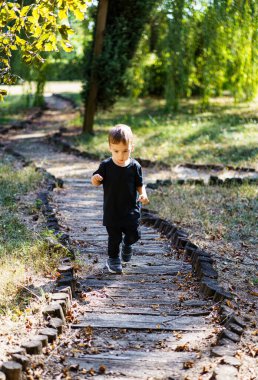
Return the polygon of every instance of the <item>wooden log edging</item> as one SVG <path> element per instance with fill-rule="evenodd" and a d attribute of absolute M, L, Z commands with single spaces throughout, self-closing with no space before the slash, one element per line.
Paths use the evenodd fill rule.
<path fill-rule="evenodd" d="M 41 167 L 36 166 L 32 161 L 28 160 L 21 154 L 9 147 L 2 146 L 5 152 L 11 155 L 17 159 L 22 162 L 23 166 L 30 166 L 34 167 L 36 171 L 42 173 L 45 179 L 45 189 L 39 192 L 37 196 L 39 203 L 39 208 L 44 216 L 46 223 L 47 228 L 53 232 L 58 242 L 64 247 L 68 250 L 70 256 L 74 259 L 75 257 L 74 251 L 71 246 L 70 238 L 69 234 L 62 232 L 59 225 L 54 211 L 52 207 L 49 202 L 50 194 L 56 187 L 63 187 L 63 180 L 54 176 L 45 169 Z M 47 239 L 50 244 L 55 244 L 55 242 L 50 239 Z"/>
<path fill-rule="evenodd" d="M 20 348 L 12 350 L 8 353 L 11 359 L 2 363 L 0 367 L 0 380 L 22 380 L 24 371 L 25 373 L 30 369 L 31 359 L 31 355 L 44 355 L 45 347 L 49 350 L 52 346 L 48 345 L 54 342 L 64 331 L 67 320 L 67 315 L 71 308 L 72 299 L 76 291 L 76 280 L 71 260 L 74 259 L 74 252 L 70 246 L 70 238 L 68 234 L 62 234 L 59 227 L 58 222 L 53 209 L 49 202 L 49 197 L 50 193 L 57 185 L 62 187 L 62 180 L 57 179 L 43 168 L 36 167 L 32 162 L 26 160 L 24 156 L 9 148 L 4 150 L 9 154 L 20 160 L 24 166 L 32 165 L 37 170 L 43 173 L 46 180 L 46 189 L 42 191 L 38 194 L 38 198 L 42 203 L 41 210 L 47 221 L 48 228 L 53 230 L 59 243 L 67 249 L 70 256 L 62 258 L 57 269 L 58 275 L 53 291 L 49 298 L 49 303 L 42 312 L 44 318 L 46 327 L 39 329 L 35 336 L 30 337 L 27 341 L 21 343 Z"/>
<path fill-rule="evenodd" d="M 218 335 L 216 344 L 211 351 L 211 355 L 221 357 L 225 355 L 225 350 L 234 350 L 235 344 L 239 342 L 247 324 L 242 317 L 238 306 L 233 299 L 233 294 L 227 291 L 219 284 L 218 277 L 218 272 L 214 269 L 213 264 L 215 261 L 211 254 L 201 249 L 190 240 L 187 233 L 179 228 L 170 221 L 160 218 L 156 212 L 143 208 L 142 211 L 141 223 L 154 228 L 170 241 L 171 245 L 174 249 L 179 250 L 184 253 L 186 259 L 191 262 L 193 275 L 194 274 L 200 283 L 200 291 L 204 296 L 213 300 L 218 306 L 219 321 L 223 329 Z M 215 368 L 213 378 L 219 380 L 221 375 L 230 367 L 231 372 L 238 373 L 233 363 L 234 358 L 232 352 L 232 363 L 221 364 Z M 229 305 L 235 306 L 233 310 Z"/>
<path fill-rule="evenodd" d="M 83 158 L 96 159 L 101 159 L 100 155 L 92 153 L 87 152 L 83 152 L 76 148 L 63 137 L 63 128 L 61 127 L 58 132 L 57 132 L 52 135 L 47 137 L 48 141 L 61 149 L 61 151 L 78 156 Z M 227 170 L 241 171 L 245 172 L 256 173 L 258 174 L 254 168 L 250 167 L 241 167 L 229 165 L 209 164 L 204 164 L 184 163 L 177 166 L 184 167 L 199 170 L 212 170 L 216 171 Z M 231 185 L 245 183 L 258 183 L 258 178 L 244 178 L 240 177 L 226 178 L 225 180 L 221 180 L 218 176 L 210 176 L 209 185 Z M 148 184 L 150 186 L 157 186 L 161 185 L 163 186 L 170 185 L 175 183 L 183 185 L 187 183 L 190 184 L 205 185 L 205 182 L 201 179 L 179 179 L 174 181 L 168 180 L 158 180 L 154 183 Z M 166 169 L 171 169 L 171 165 L 170 165 L 165 162 L 161 161 L 157 162 L 147 159 L 143 159 L 139 157 L 134 158 L 140 163 L 142 167 L 158 167 Z M 62 97 L 64 99 L 68 98 Z"/>
<path fill-rule="evenodd" d="M 42 116 L 45 108 L 44 106 L 37 109 L 36 109 L 34 113 L 25 119 L 23 120 L 17 121 L 6 127 L 0 129 L 0 135 L 5 135 L 9 133 L 10 131 L 15 130 L 22 130 L 32 125 L 34 120 L 37 119 Z"/>
<path fill-rule="evenodd" d="M 10 360 L 3 362 L 0 368 L 0 380 L 22 380 L 24 372 L 28 374 L 31 368 L 31 359 L 33 355 L 40 355 L 49 354 L 49 350 L 53 348 L 52 343 L 56 341 L 64 331 L 67 321 L 66 317 L 71 308 L 72 296 L 72 286 L 60 287 L 58 277 L 55 288 L 52 293 L 49 294 L 49 303 L 42 311 L 45 327 L 37 330 L 36 335 L 32 336 L 26 341 L 21 343 L 20 348 L 11 351 L 7 354 L 12 358 Z M 60 276 L 73 276 L 73 268 L 70 261 L 70 258 L 63 258 L 58 269 Z"/>
<path fill-rule="evenodd" d="M 60 128 L 59 132 L 57 132 L 52 135 L 47 137 L 48 141 L 59 148 L 61 151 L 70 154 L 72 154 L 78 157 L 86 158 L 91 159 L 98 160 L 101 158 L 99 154 L 96 154 L 87 152 L 83 152 L 73 146 L 73 144 L 68 142 L 62 135 L 62 128 Z M 140 163 L 142 167 L 158 167 L 166 169 L 170 169 L 171 166 L 163 162 L 156 162 L 146 159 L 144 159 L 136 157 L 136 160 Z"/>
<path fill-rule="evenodd" d="M 233 186 L 237 186 L 243 184 L 257 184 L 258 182 L 258 176 L 256 177 L 238 177 L 226 178 L 223 180 L 217 176 L 211 175 L 207 184 L 205 182 L 203 179 L 196 179 L 192 178 L 186 179 L 181 179 L 169 180 L 171 179 L 161 180 L 157 179 L 156 182 L 152 183 L 147 183 L 146 187 L 151 189 L 154 190 L 158 189 L 160 186 L 164 187 L 174 185 L 185 185 L 216 186 L 222 186 L 226 187 Z"/>
<path fill-rule="evenodd" d="M 227 170 L 241 171 L 248 172 L 253 172 L 257 171 L 253 168 L 249 167 L 240 167 L 231 165 L 213 164 L 201 164 L 189 163 L 185 163 L 183 164 L 179 164 L 179 167 L 183 167 L 193 169 L 199 170 L 197 169 L 206 170 L 212 170 L 216 171 Z"/>

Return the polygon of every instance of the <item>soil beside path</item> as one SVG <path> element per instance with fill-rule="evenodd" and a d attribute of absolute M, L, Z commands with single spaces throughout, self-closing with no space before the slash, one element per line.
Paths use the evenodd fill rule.
<path fill-rule="evenodd" d="M 90 184 L 90 177 L 98 162 L 59 152 L 55 147 L 48 144 L 46 136 L 59 130 L 71 114 L 71 109 L 62 110 L 54 109 L 53 103 L 50 109 L 44 112 L 41 118 L 32 126 L 21 132 L 11 132 L 6 138 L 6 143 L 37 165 L 46 169 L 52 174 L 64 180 L 64 187 L 54 191 L 52 200 L 60 225 L 70 236 L 73 245 L 77 250 L 76 259 L 82 264 L 83 270 L 79 274 L 82 292 L 76 304 L 74 323 L 60 339 L 58 345 L 46 360 L 38 374 L 39 379 L 86 379 L 90 378 L 103 379 L 210 379 L 216 366 L 222 358 L 210 357 L 210 350 L 216 339 L 220 328 L 215 319 L 216 313 L 213 305 L 201 297 L 198 283 L 192 278 L 190 265 L 181 260 L 175 258 L 175 253 L 161 237 L 150 227 L 142 226 L 142 239 L 135 247 L 135 254 L 131 263 L 126 265 L 122 276 L 109 275 L 104 268 L 107 236 L 102 223 L 102 194 L 100 188 L 93 188 Z M 250 373 L 242 380 L 255 378 Z M 148 179 L 147 169 L 144 176 Z"/>

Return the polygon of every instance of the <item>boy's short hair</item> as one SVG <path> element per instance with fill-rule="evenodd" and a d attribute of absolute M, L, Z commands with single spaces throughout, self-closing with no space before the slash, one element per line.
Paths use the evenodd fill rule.
<path fill-rule="evenodd" d="M 132 143 L 133 141 L 133 135 L 132 131 L 130 127 L 124 124 L 119 124 L 115 126 L 109 131 L 109 132 L 108 138 L 109 144 L 118 144 L 121 142 L 125 144 Z"/>

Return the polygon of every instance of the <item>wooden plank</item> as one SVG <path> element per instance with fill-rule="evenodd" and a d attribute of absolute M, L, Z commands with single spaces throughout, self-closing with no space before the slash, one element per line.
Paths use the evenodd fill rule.
<path fill-rule="evenodd" d="M 122 363 L 128 360 L 132 363 L 138 363 L 143 362 L 152 365 L 154 362 L 156 367 L 157 362 L 162 363 L 168 364 L 168 360 L 173 360 L 173 363 L 184 363 L 186 357 L 192 359 L 196 358 L 197 354 L 193 352 L 175 352 L 173 351 L 169 352 L 163 351 L 161 355 L 159 350 L 151 352 L 147 352 L 135 350 L 129 350 L 125 352 L 117 351 L 114 350 L 110 352 L 105 352 L 97 354 L 92 355 L 88 354 L 81 354 L 75 359 L 80 359 L 87 360 L 87 359 L 95 361 L 102 360 L 112 360 L 117 361 Z"/>
<path fill-rule="evenodd" d="M 175 291 L 171 289 L 171 290 L 158 289 L 150 290 L 146 290 L 142 289 L 142 290 L 127 288 L 129 289 L 109 288 L 105 288 L 105 290 L 101 292 L 97 293 L 96 289 L 94 292 L 97 297 L 99 293 L 99 296 L 114 297 L 118 298 L 119 297 L 123 297 L 127 299 L 134 298 L 156 299 L 157 300 L 163 297 L 169 298 L 173 298 L 175 295 Z"/>
<path fill-rule="evenodd" d="M 169 288 L 170 289 L 174 289 L 175 291 L 178 287 L 174 284 L 171 284 L 171 280 L 168 284 L 164 283 L 158 283 L 155 281 L 151 280 L 147 282 L 141 282 L 141 279 L 137 277 L 135 281 L 123 280 L 125 281 L 115 281 L 111 279 L 94 279 L 96 278 L 88 279 L 87 278 L 80 283 L 86 286 L 93 287 L 93 291 L 97 288 L 104 288 L 102 287 L 109 288 L 119 288 L 119 290 L 122 286 L 124 289 L 131 288 L 140 288 L 145 290 L 146 291 L 150 290 L 154 288 L 163 289 L 167 289 L 169 284 Z"/>
<path fill-rule="evenodd" d="M 106 305 L 113 305 L 111 306 L 115 307 L 118 305 L 124 305 L 134 307 L 138 306 L 139 307 L 144 306 L 142 305 L 147 305 L 149 306 L 153 304 L 157 304 L 161 306 L 163 305 L 167 305 L 171 306 L 175 304 L 175 302 L 169 298 L 171 297 L 167 298 L 162 297 L 161 299 L 149 298 L 142 299 L 140 298 L 135 298 L 133 297 L 129 299 L 125 299 L 124 297 L 112 297 L 112 299 L 110 298 L 101 298 L 101 302 L 102 302 L 103 306 Z M 94 298 L 91 294 L 90 299 L 93 302 L 98 301 L 100 298 L 98 297 Z"/>
<path fill-rule="evenodd" d="M 100 314 L 95 314 L 92 316 L 88 314 L 85 319 L 79 319 L 79 323 L 72 325 L 72 328 L 80 328 L 89 326 L 89 325 L 95 328 L 113 328 L 138 329 L 165 330 L 170 330 L 189 331 L 193 330 L 197 331 L 206 329 L 205 323 L 205 319 L 202 317 L 193 317 L 195 316 L 187 317 L 185 316 L 168 318 L 168 317 L 155 316 L 151 316 L 143 315 L 145 316 L 133 315 L 124 315 L 120 314 L 111 318 L 110 315 Z"/>
<path fill-rule="evenodd" d="M 182 269 L 179 267 L 168 267 L 164 265 L 165 266 L 161 266 L 153 267 L 155 266 L 145 267 L 129 267 L 129 266 L 125 268 L 124 269 L 125 274 L 131 274 L 129 273 L 138 274 L 149 274 L 150 276 L 154 274 L 156 274 L 160 276 L 167 275 L 175 275 Z"/>
<path fill-rule="evenodd" d="M 149 277 L 148 273 L 142 274 L 140 276 L 135 274 L 136 273 L 128 273 L 118 276 L 111 274 L 107 272 L 99 272 L 101 273 L 88 274 L 86 278 L 81 280 L 82 285 L 84 282 L 86 287 L 87 285 L 87 280 L 92 279 L 96 279 L 109 280 L 114 282 L 117 281 L 127 281 L 134 282 L 134 281 L 138 282 L 142 281 L 142 283 L 150 283 L 148 282 L 159 283 L 165 281 L 170 281 L 172 280 L 171 276 L 161 275 L 157 274 Z M 183 270 L 182 273 L 184 273 Z"/>
<path fill-rule="evenodd" d="M 154 308 L 127 307 L 123 308 L 122 306 L 110 307 L 103 305 L 99 305 L 97 306 L 92 306 L 84 307 L 84 311 L 88 313 L 99 313 L 112 314 L 110 315 L 117 314 L 122 314 L 126 315 L 130 314 L 141 315 L 153 315 L 158 316 L 162 315 L 171 316 L 177 316 L 179 317 L 183 315 L 186 316 L 205 316 L 210 314 L 211 310 L 202 309 L 190 309 L 182 311 L 175 311 L 171 310 L 171 307 L 167 308 L 161 307 L 156 309 Z"/>
<path fill-rule="evenodd" d="M 105 375 L 95 375 L 93 379 L 101 379 L 112 378 L 116 380 L 120 378 L 127 379 L 139 379 L 144 380 L 152 378 L 159 379 L 165 379 L 182 380 L 182 375 L 183 363 L 192 360 L 196 360 L 196 354 L 188 352 L 173 353 L 171 352 L 169 356 L 165 355 L 163 357 L 164 350 L 160 356 L 165 360 L 154 357 L 150 352 L 145 352 L 144 358 L 139 351 L 135 351 L 134 355 L 130 355 L 130 352 L 123 353 L 118 351 L 118 352 L 109 357 L 103 354 L 91 355 L 81 355 L 76 358 L 67 358 L 68 364 L 79 364 L 80 368 L 84 368 L 88 370 L 92 368 L 98 373 L 99 368 L 101 365 L 105 365 L 106 369 Z"/>

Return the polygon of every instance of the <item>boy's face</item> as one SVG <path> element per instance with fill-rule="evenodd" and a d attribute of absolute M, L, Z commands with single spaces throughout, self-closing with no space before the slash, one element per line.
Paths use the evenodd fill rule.
<path fill-rule="evenodd" d="M 124 166 L 128 165 L 129 162 L 128 161 L 130 157 L 131 152 L 133 151 L 133 147 L 132 143 L 127 143 L 125 144 L 122 142 L 115 144 L 110 142 L 109 149 L 112 154 L 112 158 L 115 164 L 119 166 Z"/>

